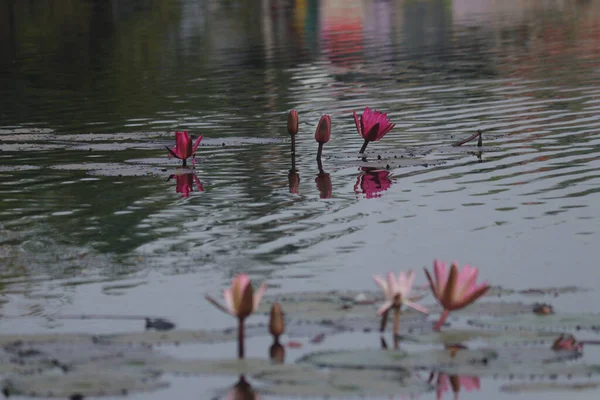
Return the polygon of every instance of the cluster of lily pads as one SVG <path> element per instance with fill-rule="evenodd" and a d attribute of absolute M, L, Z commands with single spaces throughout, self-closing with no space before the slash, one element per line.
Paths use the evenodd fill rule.
<path fill-rule="evenodd" d="M 579 390 L 600 384 L 587 379 L 600 374 L 600 365 L 577 361 L 583 357 L 583 346 L 599 341 L 575 339 L 568 331 L 596 334 L 600 331 L 600 316 L 596 314 L 556 313 L 550 304 L 507 301 L 481 301 L 495 296 L 545 296 L 580 292 L 578 288 L 537 288 L 515 291 L 478 282 L 478 268 L 434 261 L 433 270 L 425 268 L 426 286 L 415 284 L 417 273 L 407 271 L 372 277 L 381 291 L 342 291 L 269 294 L 266 282 L 254 288 L 247 274 L 236 275 L 224 293 L 224 304 L 209 296 L 209 302 L 237 319 L 237 327 L 216 330 L 180 329 L 159 319 L 146 320 L 146 330 L 110 334 L 52 333 L 37 335 L 0 335 L 0 366 L 1 388 L 5 394 L 24 394 L 30 396 L 79 398 L 159 389 L 169 385 L 159 378 L 164 374 L 236 375 L 237 381 L 228 394 L 234 398 L 257 399 L 256 392 L 285 396 L 324 396 L 417 395 L 434 391 L 439 399 L 448 391 L 458 392 L 479 389 L 482 377 L 505 379 L 509 382 L 501 387 L 505 391 Z M 211 359 L 205 356 L 197 359 L 175 357 L 160 350 L 161 346 L 198 344 L 212 347 L 216 343 L 230 343 L 237 340 L 237 357 Z M 261 352 L 258 339 L 271 334 L 274 342 L 266 349 L 267 359 L 253 355 Z M 394 316 L 393 345 L 388 348 L 386 322 L 390 313 Z M 267 323 L 246 323 L 253 314 L 268 317 Z M 438 304 L 421 304 L 427 292 L 432 293 Z M 372 332 L 380 332 L 376 349 L 370 338 Z M 253 356 L 247 358 L 244 347 L 245 339 L 249 343 Z M 286 362 L 286 353 L 300 352 L 294 360 Z M 344 344 L 343 336 L 352 333 L 352 345 Z M 431 321 L 428 315 L 441 315 L 437 321 Z M 252 389 L 251 381 L 259 382 L 258 390 Z"/>

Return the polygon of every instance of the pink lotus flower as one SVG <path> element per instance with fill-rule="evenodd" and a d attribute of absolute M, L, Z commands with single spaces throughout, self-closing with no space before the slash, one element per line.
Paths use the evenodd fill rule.
<path fill-rule="evenodd" d="M 393 184 L 389 178 L 390 172 L 383 170 L 375 170 L 371 168 L 363 167 L 361 172 L 354 187 L 355 194 L 364 193 L 367 198 L 381 197 L 381 192 L 385 191 Z"/>
<path fill-rule="evenodd" d="M 394 317 L 394 335 L 398 335 L 400 308 L 404 304 L 420 312 L 429 313 L 426 308 L 412 301 L 409 297 L 415 277 L 414 272 L 411 270 L 406 273 L 401 271 L 397 278 L 391 271 L 387 275 L 387 281 L 377 274 L 373 276 L 375 283 L 380 287 L 384 294 L 386 300 L 384 304 L 378 309 L 377 314 L 382 316 L 381 331 L 384 332 L 389 310 L 393 308 L 395 312 Z"/>
<path fill-rule="evenodd" d="M 166 147 L 169 152 L 169 157 L 175 157 L 182 160 L 185 167 L 186 161 L 189 157 L 193 157 L 193 164 L 195 167 L 195 162 L 196 150 L 199 145 L 201 140 L 203 136 L 201 134 L 197 139 L 192 147 L 192 139 L 187 131 L 180 132 L 176 131 L 175 133 L 176 139 L 176 145 L 172 148 Z"/>
<path fill-rule="evenodd" d="M 267 289 L 267 284 L 263 283 L 255 294 L 249 278 L 246 274 L 239 274 L 233 278 L 231 287 L 224 290 L 225 307 L 208 295 L 205 298 L 223 312 L 228 313 L 238 318 L 238 358 L 244 358 L 244 320 L 257 309 L 263 296 Z"/>
<path fill-rule="evenodd" d="M 378 141 L 396 125 L 392 124 L 388 118 L 386 113 L 382 113 L 377 111 L 371 111 L 367 106 L 360 117 L 354 112 L 353 114 L 355 123 L 358 133 L 362 136 L 365 141 L 359 153 L 364 153 L 369 142 L 372 141 Z"/>
<path fill-rule="evenodd" d="M 170 176 L 168 180 L 169 180 L 175 177 L 176 181 L 176 192 L 181 193 L 182 197 L 187 198 L 193 190 L 194 183 L 195 183 L 198 191 L 201 192 L 204 190 L 202 184 L 196 175 L 190 170 L 182 173 L 178 173 Z"/>
<path fill-rule="evenodd" d="M 466 391 L 480 390 L 480 381 L 478 377 L 450 375 L 450 376 L 439 372 L 437 380 L 437 400 L 441 400 L 445 392 L 449 391 L 451 386 L 453 392 L 455 393 L 455 399 L 458 399 L 458 393 L 463 389 Z"/>
<path fill-rule="evenodd" d="M 263 283 L 255 294 L 248 275 L 244 274 L 238 274 L 232 280 L 231 287 L 224 289 L 225 307 L 209 296 L 205 296 L 211 303 L 221 310 L 234 316 L 240 319 L 244 319 L 256 310 L 267 288 L 267 284 Z"/>
<path fill-rule="evenodd" d="M 426 268 L 425 271 L 427 277 L 433 294 L 444 309 L 440 319 L 435 326 L 433 330 L 439 330 L 449 315 L 450 311 L 460 309 L 472 303 L 485 294 L 489 290 L 489 285 L 485 282 L 477 286 L 476 282 L 478 274 L 478 268 L 465 265 L 459 273 L 457 261 L 453 263 L 448 274 L 446 263 L 435 260 L 434 264 L 435 284 Z"/>

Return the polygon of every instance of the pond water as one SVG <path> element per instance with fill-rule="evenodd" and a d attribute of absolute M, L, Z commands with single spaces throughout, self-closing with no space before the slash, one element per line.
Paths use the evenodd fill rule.
<path fill-rule="evenodd" d="M 2 333 L 125 332 L 144 329 L 139 319 L 64 319 L 82 314 L 165 317 L 183 329 L 210 329 L 230 327 L 233 321 L 203 300 L 206 293 L 217 297 L 235 274 L 245 272 L 257 281 L 268 280 L 270 294 L 304 291 L 375 290 L 371 275 L 415 268 L 420 286 L 426 282 L 421 268 L 431 266 L 434 258 L 476 265 L 483 280 L 511 289 L 568 286 L 596 289 L 600 232 L 600 5 L 590 1 L 505 2 L 489 0 L 418 1 L 354 0 L 239 1 L 155 0 L 17 2 L 0 1 L 0 325 Z M 369 156 L 388 159 L 375 170 L 362 168 L 355 160 L 363 140 L 357 133 L 351 113 L 367 106 L 386 112 L 396 126 L 383 140 L 369 144 Z M 235 380 L 175 377 L 168 389 L 131 396 L 139 399 L 214 397 Z M 203 136 L 194 175 L 177 173 L 178 162 L 168 158 L 165 146 L 172 146 L 176 129 Z M 594 290 L 543 299 L 564 312 L 596 312 L 600 296 Z M 324 146 L 322 172 L 317 168 L 314 129 L 323 113 L 332 117 L 332 140 Z M 515 397 L 497 389 L 505 383 L 487 378 L 479 391 L 464 393 L 462 399 Z M 301 120 L 293 166 L 286 126 L 288 110 L 297 109 Z M 451 148 L 451 144 L 482 129 L 484 148 Z M 234 356 L 233 344 L 196 349 L 199 356 Z M 554 399 L 565 394 L 548 390 L 518 397 Z M 264 357 L 269 344 L 259 340 L 251 355 Z M 582 398 L 596 398 L 598 390 L 575 391 Z M 177 191 L 184 183 L 192 186 L 188 197 Z M 304 350 L 291 350 L 291 358 L 302 355 Z M 347 345 L 353 340 L 344 336 L 339 343 Z"/>

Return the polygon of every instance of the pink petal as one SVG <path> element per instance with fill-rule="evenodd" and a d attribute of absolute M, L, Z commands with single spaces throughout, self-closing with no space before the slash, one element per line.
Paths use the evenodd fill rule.
<path fill-rule="evenodd" d="M 232 289 L 228 288 L 224 290 L 224 292 L 225 306 L 230 314 L 235 315 L 235 311 L 233 302 L 233 298 Z"/>
<path fill-rule="evenodd" d="M 204 136 L 200 135 L 195 142 L 192 150 L 192 154 L 195 154 L 196 152 L 196 150 L 200 143 L 203 137 Z"/>
<path fill-rule="evenodd" d="M 259 306 L 260 302 L 262 299 L 268 287 L 267 283 L 263 283 L 254 294 L 253 299 L 253 311 L 255 311 Z"/>
<path fill-rule="evenodd" d="M 460 378 L 459 376 L 459 381 L 462 389 L 465 389 L 465 391 L 478 390 L 480 389 L 480 381 L 478 377 L 461 376 Z"/>
<path fill-rule="evenodd" d="M 406 273 L 406 281 L 403 294 L 406 298 L 407 297 L 409 296 L 412 289 L 413 283 L 414 283 L 415 275 L 414 271 L 410 270 Z"/>
<path fill-rule="evenodd" d="M 388 284 L 390 297 L 394 296 L 400 292 L 400 289 L 398 283 L 395 278 L 393 272 L 388 272 L 387 277 L 387 282 Z"/>
<path fill-rule="evenodd" d="M 390 298 L 389 290 L 388 286 L 386 282 L 382 277 L 378 275 L 373 275 L 373 279 L 375 282 L 380 288 L 384 293 L 385 298 Z"/>
<path fill-rule="evenodd" d="M 406 306 L 411 308 L 417 311 L 421 312 L 425 314 L 429 314 L 429 310 L 425 307 L 420 305 L 420 304 L 413 302 L 412 301 L 407 299 L 403 299 L 403 302 Z"/>
<path fill-rule="evenodd" d="M 391 300 L 387 300 L 379 309 L 378 308 L 377 315 L 380 316 L 391 308 L 394 304 L 395 303 Z"/>
<path fill-rule="evenodd" d="M 435 259 L 434 264 L 434 272 L 436 283 L 436 292 L 441 295 L 446 285 L 448 278 L 447 270 L 447 266 L 445 262 L 441 262 Z"/>
<path fill-rule="evenodd" d="M 361 127 L 361 125 L 359 121 L 359 118 L 356 112 L 353 112 L 353 115 L 356 127 L 358 133 L 362 136 Z"/>

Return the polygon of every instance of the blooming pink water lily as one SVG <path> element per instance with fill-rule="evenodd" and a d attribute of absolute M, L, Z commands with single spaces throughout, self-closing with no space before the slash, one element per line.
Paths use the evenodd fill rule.
<path fill-rule="evenodd" d="M 396 125 L 392 124 L 388 118 L 386 113 L 382 113 L 378 111 L 369 109 L 367 106 L 364 110 L 362 115 L 358 116 L 356 112 L 353 113 L 355 123 L 358 133 L 362 136 L 365 141 L 359 153 L 364 153 L 369 142 L 372 141 L 378 141 Z"/>
<path fill-rule="evenodd" d="M 410 294 L 415 276 L 414 271 L 410 270 L 407 272 L 400 272 L 397 277 L 391 271 L 387 275 L 386 281 L 380 275 L 374 275 L 373 278 L 376 284 L 380 287 L 384 294 L 385 300 L 384 304 L 378 309 L 377 314 L 382 316 L 381 331 L 384 331 L 388 315 L 389 310 L 393 308 L 395 312 L 394 317 L 394 326 L 393 331 L 394 335 L 398 335 L 400 310 L 402 304 L 424 313 L 429 313 L 426 308 L 414 302 L 410 299 Z"/>
<path fill-rule="evenodd" d="M 195 160 L 196 150 L 202 140 L 203 136 L 201 135 L 197 138 L 195 143 L 192 146 L 192 139 L 187 131 L 180 132 L 176 131 L 175 133 L 176 141 L 176 145 L 172 148 L 166 147 L 169 152 L 169 157 L 175 157 L 182 160 L 185 167 L 186 163 L 186 160 L 191 157 L 193 157 L 193 165 L 195 165 Z"/>
<path fill-rule="evenodd" d="M 267 284 L 263 283 L 255 293 L 248 275 L 244 274 L 239 274 L 234 277 L 230 287 L 224 290 L 225 306 L 222 305 L 210 296 L 205 296 L 205 298 L 223 312 L 228 313 L 238 318 L 238 358 L 244 358 L 244 320 L 257 309 L 263 296 L 267 289 Z"/>
<path fill-rule="evenodd" d="M 401 271 L 396 278 L 393 272 L 388 272 L 386 281 L 380 275 L 374 275 L 373 279 L 383 292 L 386 300 L 376 313 L 381 316 L 386 311 L 395 306 L 399 307 L 403 304 L 416 310 L 424 313 L 428 313 L 428 309 L 410 300 L 410 292 L 411 292 L 415 276 L 414 271 L 410 270 L 407 272 Z"/>
<path fill-rule="evenodd" d="M 424 269 L 430 284 L 431 289 L 438 302 L 444 307 L 444 311 L 434 329 L 439 330 L 449 315 L 450 311 L 460 309 L 472 303 L 485 294 L 489 289 L 489 285 L 485 282 L 479 285 L 476 284 L 478 273 L 478 268 L 465 265 L 459 273 L 457 261 L 453 263 L 448 274 L 446 263 L 435 260 L 434 267 L 435 283 L 427 269 Z"/>
<path fill-rule="evenodd" d="M 448 375 L 441 373 L 438 374 L 436 389 L 437 400 L 441 400 L 443 398 L 443 394 L 451 389 L 455 394 L 455 399 L 459 398 L 458 397 L 458 393 L 462 390 L 467 391 L 480 390 L 480 381 L 478 377 L 466 376 Z"/>

